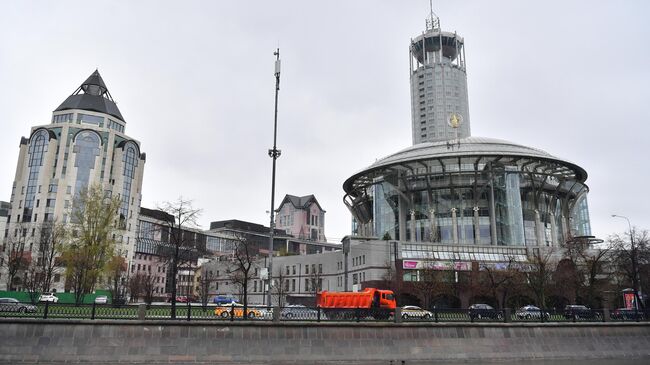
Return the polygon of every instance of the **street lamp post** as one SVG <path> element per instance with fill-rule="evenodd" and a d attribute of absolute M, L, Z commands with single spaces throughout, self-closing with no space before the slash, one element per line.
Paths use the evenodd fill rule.
<path fill-rule="evenodd" d="M 634 235 L 631 224 L 630 220 L 625 216 L 617 215 L 612 213 L 612 217 L 616 217 L 624 219 L 627 221 L 629 229 L 630 240 L 631 246 L 631 255 L 632 275 L 633 287 L 635 299 L 636 300 L 635 309 L 638 309 L 640 305 L 644 307 L 640 299 L 639 293 L 639 289 L 640 283 L 638 270 L 637 265 L 637 249 L 634 240 Z"/>
<path fill-rule="evenodd" d="M 268 155 L 273 159 L 272 168 L 272 181 L 271 198 L 269 242 L 268 255 L 269 259 L 268 264 L 268 271 L 269 289 L 267 293 L 267 302 L 270 307 L 272 304 L 271 298 L 272 270 L 273 247 L 274 239 L 274 229 L 275 225 L 274 216 L 275 181 L 276 169 L 276 159 L 281 156 L 281 151 L 277 147 L 277 126 L 278 104 L 278 96 L 280 81 L 280 67 L 279 48 L 273 53 L 276 57 L 275 66 L 275 72 L 274 74 L 276 79 L 275 98 L 274 123 L 274 133 L 273 148 L 268 150 Z"/>

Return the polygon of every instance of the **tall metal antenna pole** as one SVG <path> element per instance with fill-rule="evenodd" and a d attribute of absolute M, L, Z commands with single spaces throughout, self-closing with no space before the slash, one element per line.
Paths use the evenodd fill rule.
<path fill-rule="evenodd" d="M 269 247 L 268 250 L 268 278 L 269 282 L 267 296 L 267 305 L 272 306 L 271 288 L 273 283 L 272 274 L 273 249 L 275 224 L 274 219 L 275 178 L 276 172 L 276 159 L 281 156 L 281 151 L 277 149 L 277 126 L 278 104 L 278 97 L 280 81 L 280 65 L 281 65 L 279 48 L 278 47 L 274 53 L 276 57 L 275 66 L 275 76 L 276 80 L 275 97 L 274 126 L 274 131 L 273 148 L 268 150 L 268 155 L 273 159 L 272 168 L 272 181 L 271 198 L 270 221 Z"/>

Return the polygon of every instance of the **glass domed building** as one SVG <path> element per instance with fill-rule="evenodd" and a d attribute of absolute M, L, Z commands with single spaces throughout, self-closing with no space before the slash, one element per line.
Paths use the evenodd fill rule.
<path fill-rule="evenodd" d="M 442 31 L 439 18 L 432 12 L 425 32 L 410 41 L 411 122 L 413 146 L 379 160 L 367 168 L 353 175 L 344 182 L 344 201 L 353 216 L 353 235 L 390 239 L 405 242 L 426 242 L 456 245 L 553 246 L 573 236 L 590 234 L 587 200 L 586 171 L 577 165 L 541 150 L 501 140 L 471 136 L 466 75 L 465 41 L 459 34 Z"/>
<path fill-rule="evenodd" d="M 590 234 L 587 200 L 586 171 L 575 164 L 541 150 L 491 138 L 467 137 L 455 141 L 420 143 L 379 160 L 346 180 L 343 186 L 345 193 L 344 201 L 354 216 L 356 235 L 382 237 L 401 241 L 475 245 L 536 246 L 553 246 L 571 236 Z"/>

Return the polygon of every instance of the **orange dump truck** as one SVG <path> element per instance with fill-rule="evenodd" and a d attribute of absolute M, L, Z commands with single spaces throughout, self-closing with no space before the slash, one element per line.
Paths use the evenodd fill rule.
<path fill-rule="evenodd" d="M 393 291 L 389 290 L 383 290 L 372 288 L 367 288 L 359 292 L 336 292 L 322 291 L 317 294 L 317 305 L 324 310 L 328 317 L 333 319 L 340 318 L 367 317 L 372 317 L 376 319 L 383 319 L 387 318 L 393 313 L 396 306 L 396 301 Z"/>

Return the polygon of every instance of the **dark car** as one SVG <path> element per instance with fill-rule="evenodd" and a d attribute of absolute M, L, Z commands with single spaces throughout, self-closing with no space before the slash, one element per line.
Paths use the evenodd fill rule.
<path fill-rule="evenodd" d="M 601 317 L 600 313 L 589 308 L 583 305 L 567 305 L 564 309 L 564 317 L 567 319 L 592 319 L 599 320 Z"/>
<path fill-rule="evenodd" d="M 491 306 L 487 304 L 474 304 L 469 307 L 468 314 L 471 320 L 478 319 L 502 319 L 503 315 L 501 311 L 495 309 Z"/>
<path fill-rule="evenodd" d="M 637 310 L 633 308 L 618 308 L 620 309 L 613 310 L 610 317 L 614 320 L 622 320 L 627 321 L 644 320 L 645 318 L 643 310 Z"/>

